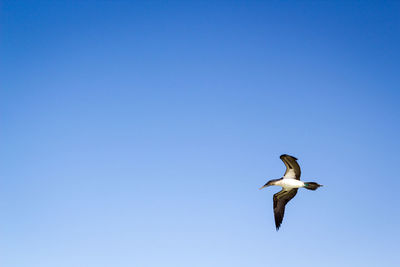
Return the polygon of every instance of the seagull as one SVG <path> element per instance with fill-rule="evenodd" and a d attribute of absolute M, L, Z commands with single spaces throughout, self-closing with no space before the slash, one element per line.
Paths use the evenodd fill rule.
<path fill-rule="evenodd" d="M 259 189 L 274 185 L 282 187 L 282 190 L 277 193 L 273 195 L 273 206 L 275 222 L 276 230 L 278 231 L 281 225 L 284 216 L 285 206 L 297 193 L 298 189 L 303 187 L 310 190 L 315 190 L 322 186 L 315 182 L 306 182 L 300 181 L 301 169 L 297 162 L 297 158 L 286 154 L 282 154 L 280 158 L 286 166 L 286 171 L 283 177 L 278 179 L 274 179 L 269 181 L 263 186 Z"/>

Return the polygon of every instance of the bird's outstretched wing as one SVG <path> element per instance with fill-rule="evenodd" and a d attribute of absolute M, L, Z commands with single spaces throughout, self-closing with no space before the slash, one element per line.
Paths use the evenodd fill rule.
<path fill-rule="evenodd" d="M 294 157 L 289 155 L 284 154 L 280 156 L 280 158 L 284 163 L 286 167 L 286 170 L 284 176 L 286 178 L 290 178 L 300 180 L 301 172 L 301 170 L 299 165 L 297 162 L 297 158 Z"/>
<path fill-rule="evenodd" d="M 283 219 L 285 210 L 285 206 L 297 193 L 298 189 L 296 188 L 297 189 L 292 189 L 288 191 L 282 190 L 274 195 L 273 198 L 273 202 L 274 216 L 275 220 L 276 230 L 279 230 L 280 227 Z"/>

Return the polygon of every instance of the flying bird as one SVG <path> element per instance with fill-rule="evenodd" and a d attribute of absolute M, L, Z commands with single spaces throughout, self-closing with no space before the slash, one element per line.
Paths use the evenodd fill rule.
<path fill-rule="evenodd" d="M 273 206 L 275 222 L 276 230 L 278 231 L 281 225 L 284 215 L 285 210 L 285 206 L 297 193 L 298 189 L 303 187 L 310 190 L 315 190 L 322 186 L 315 182 L 306 182 L 300 181 L 301 171 L 299 164 L 297 162 L 297 158 L 286 154 L 282 154 L 280 158 L 286 166 L 286 171 L 283 177 L 278 179 L 274 179 L 269 181 L 263 186 L 260 189 L 270 186 L 276 185 L 277 186 L 281 186 L 282 190 L 277 193 L 273 195 Z"/>

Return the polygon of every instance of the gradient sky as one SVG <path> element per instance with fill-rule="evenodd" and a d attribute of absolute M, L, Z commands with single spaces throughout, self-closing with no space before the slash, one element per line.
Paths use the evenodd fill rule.
<path fill-rule="evenodd" d="M 400 145 L 400 3 L 385 1 L 200 1 L 3 1 L 0 12 L 0 80 L 0 148 L 0 266 L 5 267 L 205 267 L 318 266 L 396 266 L 399 262 L 398 246 L 400 239 L 399 189 Z M 265 181 L 283 176 L 284 166 L 279 157 L 283 152 L 298 157 L 304 181 L 316 181 L 326 186 L 314 192 L 302 189 L 287 206 L 285 219 L 279 232 L 275 231 L 271 197 L 279 188 L 258 189 Z"/>

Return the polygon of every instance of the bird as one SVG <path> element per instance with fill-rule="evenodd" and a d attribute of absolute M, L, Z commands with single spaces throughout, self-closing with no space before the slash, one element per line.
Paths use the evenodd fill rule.
<path fill-rule="evenodd" d="M 324 186 L 314 182 L 304 182 L 300 180 L 301 170 L 296 157 L 284 154 L 280 156 L 280 158 L 286 166 L 286 170 L 283 177 L 278 179 L 273 179 L 269 181 L 263 186 L 260 189 L 275 185 L 276 186 L 281 186 L 282 190 L 277 193 L 273 195 L 273 207 L 276 231 L 278 231 L 282 223 L 284 215 L 286 205 L 291 199 L 295 197 L 299 188 L 305 188 L 311 190 L 315 190 L 322 186 Z"/>

